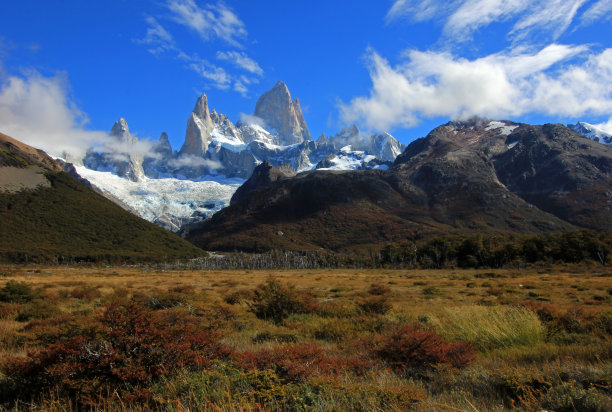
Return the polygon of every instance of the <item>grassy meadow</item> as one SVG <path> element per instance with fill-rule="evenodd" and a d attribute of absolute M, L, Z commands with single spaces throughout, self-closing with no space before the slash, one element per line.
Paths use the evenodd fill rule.
<path fill-rule="evenodd" d="M 612 411 L 612 272 L 609 267 L 587 264 L 492 270 L 349 270 L 172 271 L 140 267 L 0 266 L 0 410 L 160 410 L 181 411 L 354 410 L 503 411 L 507 410 Z"/>

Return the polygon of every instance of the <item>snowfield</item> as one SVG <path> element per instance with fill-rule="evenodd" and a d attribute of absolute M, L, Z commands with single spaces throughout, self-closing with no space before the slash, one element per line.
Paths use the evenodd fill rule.
<path fill-rule="evenodd" d="M 204 179 L 197 181 L 172 178 L 153 179 L 145 178 L 137 182 L 131 181 L 108 172 L 94 171 L 82 166 L 75 166 L 78 174 L 105 192 L 119 199 L 136 212 L 141 218 L 154 222 L 172 217 L 186 223 L 191 220 L 199 220 L 209 217 L 229 204 L 231 197 L 244 180 L 236 178 L 229 178 L 209 176 Z M 171 229 L 179 230 L 179 226 Z"/>

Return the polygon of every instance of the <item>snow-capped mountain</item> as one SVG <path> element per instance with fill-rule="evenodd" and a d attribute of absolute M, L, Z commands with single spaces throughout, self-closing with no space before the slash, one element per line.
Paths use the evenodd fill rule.
<path fill-rule="evenodd" d="M 390 162 L 385 162 L 373 155 L 366 154 L 365 151 L 354 150 L 350 144 L 340 149 L 338 153 L 330 155 L 317 164 L 316 169 L 321 170 L 352 170 L 375 169 L 388 169 L 390 165 Z"/>
<path fill-rule="evenodd" d="M 612 145 L 612 133 L 605 130 L 602 127 L 584 122 L 579 122 L 574 125 L 568 125 L 568 127 L 588 138 L 597 142 L 604 144 Z"/>
<path fill-rule="evenodd" d="M 280 82 L 258 99 L 253 114 L 234 123 L 225 115 L 209 109 L 208 97 L 204 94 L 199 97 L 188 119 L 185 140 L 179 151 L 173 151 L 167 135 L 163 132 L 157 142 L 143 141 L 132 135 L 125 119 L 119 119 L 110 131 L 112 151 L 107 147 L 91 148 L 82 159 L 65 159 L 73 163 L 78 174 L 89 181 L 108 197 L 124 205 L 142 217 L 173 231 L 178 231 L 182 225 L 205 219 L 228 204 L 233 193 L 252 173 L 256 166 L 267 160 L 273 166 L 287 165 L 296 172 L 325 168 L 334 169 L 368 169 L 388 167 L 403 150 L 405 146 L 388 133 L 365 136 L 354 125 L 329 138 L 322 134 L 316 141 L 312 139 L 301 110 L 299 99 L 292 99 L 286 84 Z"/>

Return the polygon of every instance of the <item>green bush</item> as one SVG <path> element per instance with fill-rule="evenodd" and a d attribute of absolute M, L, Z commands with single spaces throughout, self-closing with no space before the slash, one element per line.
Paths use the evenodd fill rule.
<path fill-rule="evenodd" d="M 545 409 L 557 412 L 572 412 L 576 411 L 591 412 L 600 412 L 609 411 L 612 406 L 612 401 L 607 397 L 601 394 L 593 387 L 586 389 L 574 381 L 569 381 L 554 386 L 544 394 L 542 401 L 542 405 Z"/>
<path fill-rule="evenodd" d="M 265 283 L 261 284 L 253 291 L 253 295 L 248 307 L 259 319 L 270 320 L 279 323 L 285 318 L 291 314 L 296 313 L 310 313 L 318 310 L 318 305 L 310 294 L 298 292 L 293 285 L 282 283 L 275 279 L 268 279 Z"/>
<path fill-rule="evenodd" d="M 5 285 L 0 291 L 0 302 L 25 303 L 29 302 L 33 300 L 39 296 L 27 283 L 11 280 L 5 284 Z"/>
<path fill-rule="evenodd" d="M 57 306 L 51 303 L 41 300 L 37 300 L 24 305 L 23 305 L 21 310 L 19 310 L 16 320 L 20 322 L 24 322 L 32 320 L 38 320 L 49 319 L 61 315 L 62 313 Z"/>

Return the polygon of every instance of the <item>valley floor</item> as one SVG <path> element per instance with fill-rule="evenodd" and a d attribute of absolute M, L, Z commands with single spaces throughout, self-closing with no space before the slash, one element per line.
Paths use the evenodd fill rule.
<path fill-rule="evenodd" d="M 0 410 L 89 410 L 243 410 L 369 410 L 498 411 L 511 410 L 612 411 L 612 268 L 585 265 L 493 270 L 401 270 L 165 271 L 142 267 L 0 266 Z"/>

